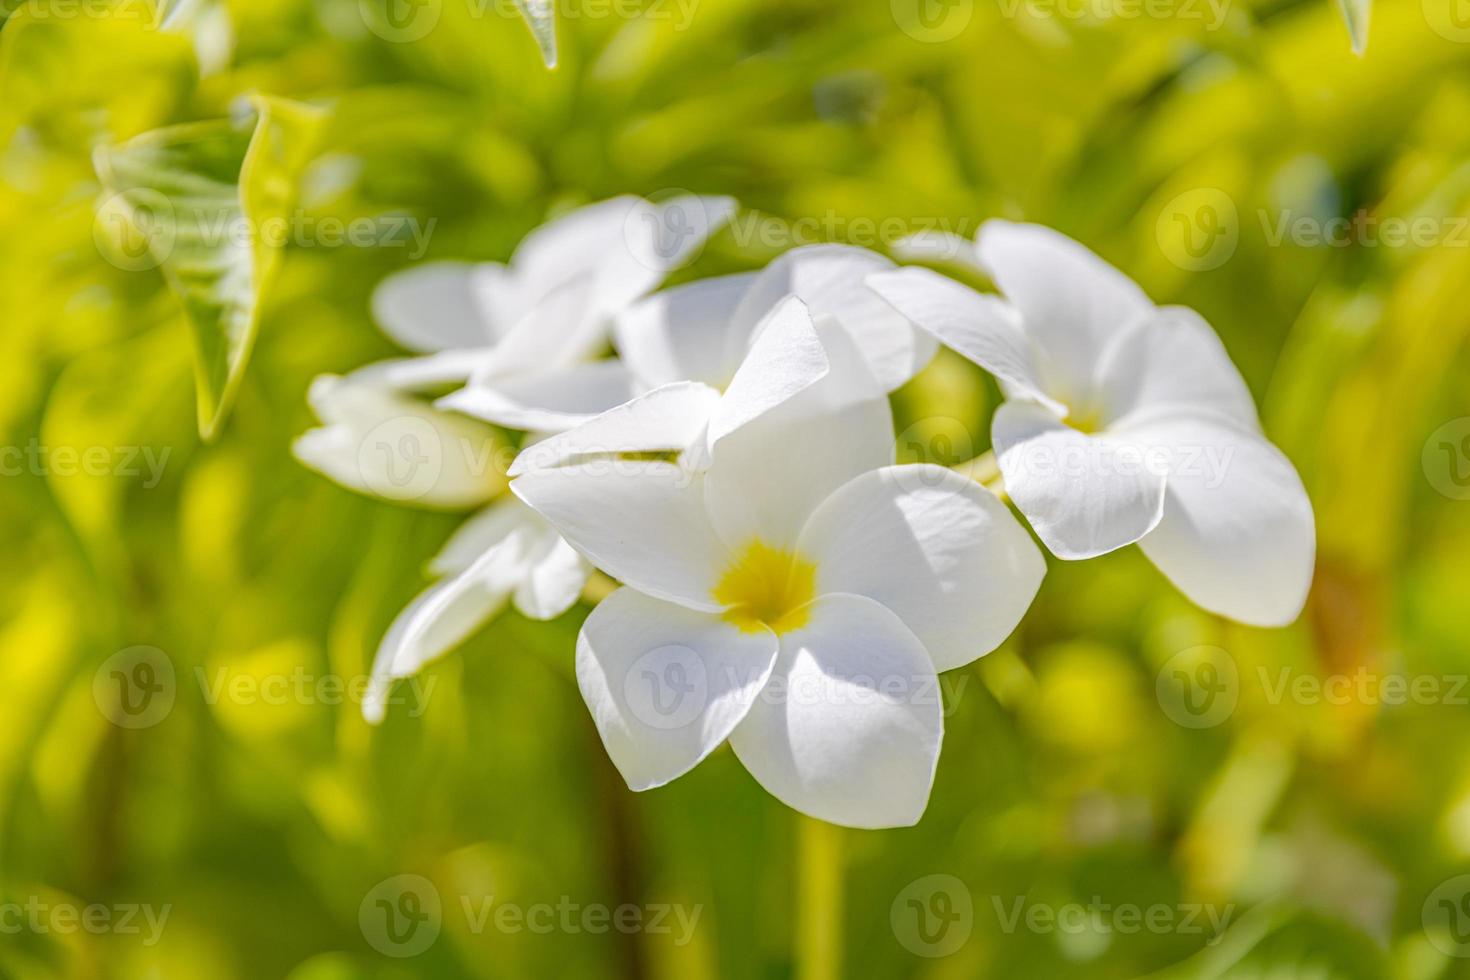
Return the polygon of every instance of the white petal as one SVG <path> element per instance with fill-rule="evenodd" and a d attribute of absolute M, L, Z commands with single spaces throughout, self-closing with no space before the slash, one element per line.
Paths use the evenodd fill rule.
<path fill-rule="evenodd" d="M 433 575 L 441 577 L 458 573 L 468 568 L 488 550 L 515 533 L 531 533 L 548 527 L 542 518 L 513 495 L 507 495 L 471 516 L 458 527 L 428 566 Z"/>
<path fill-rule="evenodd" d="M 734 202 L 731 198 L 684 195 L 658 204 L 627 195 L 580 208 L 540 228 L 526 237 L 512 259 L 512 266 L 532 295 L 548 295 L 571 272 L 595 272 L 589 307 L 603 317 L 614 315 L 658 285 L 670 271 L 686 263 L 734 212 Z"/>
<path fill-rule="evenodd" d="M 768 680 L 779 649 L 775 636 L 768 631 L 742 632 L 714 615 L 696 612 L 622 588 L 603 600 L 586 620 L 577 644 L 576 668 L 579 686 L 611 759 L 631 789 L 638 791 L 660 786 L 685 773 L 728 738 Z"/>
<path fill-rule="evenodd" d="M 350 383 L 374 384 L 405 392 L 433 388 L 441 385 L 465 383 L 489 355 L 492 347 L 482 347 L 450 350 L 409 358 L 397 358 L 371 363 L 352 372 L 346 377 Z"/>
<path fill-rule="evenodd" d="M 829 362 L 806 305 L 794 296 L 788 296 L 776 305 L 761 322 L 750 350 L 715 409 L 709 423 L 709 442 L 711 446 L 733 431 L 751 422 L 810 387 L 829 372 Z"/>
<path fill-rule="evenodd" d="M 696 609 L 719 612 L 724 606 L 712 598 L 712 591 L 731 562 L 728 551 L 711 527 L 703 502 L 703 478 L 671 463 L 609 459 L 553 469 L 532 471 L 512 481 L 512 490 L 558 529 L 571 545 L 609 575 L 647 594 Z"/>
<path fill-rule="evenodd" d="M 414 599 L 392 623 L 376 654 L 368 691 L 363 704 L 364 717 L 374 725 L 383 719 L 387 698 L 393 680 L 411 676 L 429 662 L 443 656 L 484 625 L 503 608 L 523 569 L 520 542 L 508 541 L 487 552 L 464 572 L 434 585 Z"/>
<path fill-rule="evenodd" d="M 1169 468 L 1164 514 L 1158 526 L 1139 542 L 1145 553 L 1186 596 L 1208 610 L 1255 626 L 1280 626 L 1292 622 L 1300 612 L 1311 583 L 1315 559 L 1315 530 L 1311 503 L 1293 466 L 1279 450 L 1260 436 L 1221 419 L 1185 416 L 1155 421 L 1128 431 L 1127 436 L 1163 455 Z"/>
<path fill-rule="evenodd" d="M 1039 342 L 1060 374 L 1058 379 L 1074 398 L 1084 395 L 1100 355 L 1113 335 L 1152 313 L 1154 305 L 1137 285 L 1075 240 L 1043 226 L 990 220 L 983 225 L 976 241 L 981 262 L 1007 300 L 1019 308 L 1026 332 Z"/>
<path fill-rule="evenodd" d="M 536 228 L 525 237 L 517 248 L 510 264 L 522 287 L 534 302 L 549 294 L 570 276 L 594 270 L 614 252 L 626 251 L 625 228 L 640 199 L 629 194 L 574 209 Z"/>
<path fill-rule="evenodd" d="M 739 551 L 756 538 L 775 548 L 791 547 L 810 514 L 831 493 L 857 474 L 893 463 L 895 449 L 889 401 L 844 330 L 829 328 L 818 332 L 831 367 L 827 375 L 782 404 L 720 438 L 709 462 L 706 490 L 711 516 L 722 537 Z"/>
<path fill-rule="evenodd" d="M 614 325 L 614 341 L 621 357 L 639 381 L 650 388 L 677 381 L 699 381 L 721 389 L 728 383 L 744 353 L 746 337 L 732 338 L 731 321 L 732 313 L 755 278 L 755 274 L 735 274 L 700 280 L 654 294 L 634 305 L 618 317 Z"/>
<path fill-rule="evenodd" d="M 636 265 L 620 275 L 604 277 L 611 280 L 608 286 L 620 308 L 647 290 L 632 294 L 629 288 L 635 268 L 645 270 L 653 274 L 652 288 L 670 272 L 684 265 L 695 257 L 711 235 L 725 225 L 736 211 L 734 198 L 719 196 L 681 195 L 662 202 L 638 201 L 626 224 L 624 242 Z"/>
<path fill-rule="evenodd" d="M 1220 413 L 1251 430 L 1259 428 L 1252 395 L 1215 332 L 1197 312 L 1181 307 L 1166 307 L 1118 337 L 1105 354 L 1098 371 L 1101 408 L 1120 426 L 1127 426 L 1129 416 L 1202 410 Z"/>
<path fill-rule="evenodd" d="M 528 446 L 513 462 L 508 472 L 513 478 L 533 469 L 562 465 L 581 456 L 667 451 L 681 452 L 702 437 L 711 414 L 720 400 L 720 392 L 703 384 L 680 382 L 657 388 L 607 411 L 572 429 Z"/>
<path fill-rule="evenodd" d="M 586 271 L 567 276 L 555 289 L 532 305 L 503 338 L 482 360 L 471 380 L 480 383 L 528 372 L 537 372 L 576 364 L 594 355 L 606 344 L 607 316 L 594 308 L 592 302 L 596 275 Z"/>
<path fill-rule="evenodd" d="M 1135 542 L 1158 524 L 1163 512 L 1165 476 L 1132 441 L 1108 433 L 1088 436 L 1065 425 L 1042 406 L 1014 399 L 999 406 L 992 422 L 992 435 L 1006 492 L 1053 554 L 1070 560 L 1094 557 Z"/>
<path fill-rule="evenodd" d="M 313 381 L 309 399 L 326 426 L 308 431 L 296 440 L 292 450 L 299 460 L 348 488 L 377 497 L 429 507 L 460 508 L 482 504 L 503 489 L 497 442 L 492 431 L 478 422 L 438 410 L 421 401 L 374 385 L 355 383 L 325 375 Z"/>
<path fill-rule="evenodd" d="M 972 481 L 942 467 L 927 465 L 894 466 L 864 474 L 840 488 L 820 506 L 802 533 L 797 551 L 817 566 L 816 593 L 852 593 L 874 599 L 899 616 L 924 645 L 940 672 L 960 667 L 998 647 L 1020 621 L 1035 596 L 1045 572 L 1045 562 L 1029 535 L 995 496 Z"/>
<path fill-rule="evenodd" d="M 599 414 L 632 398 L 633 382 L 625 367 L 615 359 L 584 363 L 537 373 L 494 378 L 483 382 L 475 382 L 435 402 L 438 407 L 450 409 L 512 429 L 540 432 L 562 432 L 589 421 Z"/>
<path fill-rule="evenodd" d="M 729 739 L 741 762 L 770 793 L 800 812 L 835 824 L 863 828 L 907 826 L 918 822 L 927 804 L 942 740 L 943 725 L 937 674 L 923 646 L 897 616 L 873 600 L 861 596 L 829 595 L 814 601 L 809 625 L 781 637 L 781 653 L 769 684 Z"/>
<path fill-rule="evenodd" d="M 893 244 L 893 254 L 905 262 L 947 262 L 974 268 L 980 268 L 978 250 L 973 240 L 948 232 L 933 230 L 925 230 L 899 240 Z"/>
<path fill-rule="evenodd" d="M 1063 412 L 1064 408 L 1044 393 L 1039 362 L 1041 352 L 1022 328 L 1016 310 L 999 297 L 983 294 L 931 270 L 919 268 L 909 268 L 867 277 L 865 285 L 919 327 L 934 335 L 939 341 L 989 371 L 1012 390 Z"/>
<path fill-rule="evenodd" d="M 485 297 L 481 283 L 483 279 L 476 265 L 457 262 L 435 262 L 413 267 L 387 277 L 375 290 L 372 297 L 372 315 L 388 336 L 410 351 L 428 352 L 487 346 L 495 335 L 482 303 Z"/>
<path fill-rule="evenodd" d="M 894 390 L 910 379 L 930 361 L 938 347 L 930 337 L 914 329 L 907 319 L 862 286 L 866 276 L 894 269 L 892 261 L 865 249 L 843 245 L 812 245 L 785 252 L 760 273 L 733 317 L 734 332 L 753 336 L 757 324 L 782 297 L 793 294 L 807 304 L 814 319 L 835 321 L 851 336 L 884 390 Z"/>
<path fill-rule="evenodd" d="M 514 595 L 514 602 L 517 609 L 531 619 L 548 620 L 561 616 L 576 603 L 589 579 L 592 566 L 553 529 L 547 524 L 527 558 L 529 566 Z"/>

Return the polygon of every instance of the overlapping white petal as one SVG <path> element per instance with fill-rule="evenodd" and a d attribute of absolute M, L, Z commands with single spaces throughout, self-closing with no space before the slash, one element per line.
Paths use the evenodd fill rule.
<path fill-rule="evenodd" d="M 996 410 L 991 431 L 1006 491 L 1053 554 L 1070 561 L 1095 557 L 1137 541 L 1159 524 L 1163 510 L 1165 475 L 1129 440 L 1104 434 L 1089 435 L 1070 428 L 1046 408 L 1026 401 L 1007 401 Z"/>
<path fill-rule="evenodd" d="M 720 391 L 698 382 L 674 382 L 644 393 L 568 431 L 550 437 L 525 448 L 507 471 L 512 478 L 537 468 L 549 468 L 582 458 L 612 455 L 667 452 L 677 454 L 704 439 L 709 420 L 721 398 Z"/>
<path fill-rule="evenodd" d="M 1109 341 L 1121 331 L 1153 313 L 1154 305 L 1138 286 L 1081 244 L 1045 226 L 997 220 L 986 221 L 976 238 L 979 261 L 1005 297 L 1019 309 L 1027 333 L 1045 351 L 1058 374 L 1050 382 L 1072 390 L 1087 387 Z"/>
<path fill-rule="evenodd" d="M 765 411 L 722 437 L 709 460 L 706 490 L 710 515 L 721 536 L 735 548 L 756 537 L 774 547 L 790 547 L 816 507 L 841 485 L 863 472 L 893 464 L 895 452 L 891 411 L 886 395 L 846 332 L 826 323 L 818 333 L 830 367 L 827 373 L 775 408 Z"/>
<path fill-rule="evenodd" d="M 893 390 L 909 380 L 931 360 L 937 348 L 932 339 L 914 328 L 907 318 L 860 286 L 868 276 L 894 268 L 892 261 L 865 249 L 844 245 L 812 245 L 791 250 L 775 259 L 757 278 L 732 317 L 734 331 L 753 334 L 762 318 L 783 296 L 794 295 L 802 300 L 819 323 L 829 318 L 850 336 L 884 390 Z"/>
<path fill-rule="evenodd" d="M 770 682 L 729 739 L 744 767 L 774 796 L 803 813 L 841 825 L 863 828 L 906 826 L 916 823 L 926 807 L 942 740 L 943 722 L 937 676 L 924 646 L 895 614 L 870 598 L 836 594 L 815 600 L 807 626 L 781 637 L 781 651 Z"/>
<path fill-rule="evenodd" d="M 697 610 L 719 612 L 724 607 L 711 596 L 722 570 L 729 565 L 728 550 L 715 532 L 703 504 L 703 476 L 667 462 L 605 459 L 562 467 L 533 470 L 512 482 L 513 492 L 553 524 L 577 550 L 610 575 L 644 593 Z"/>
<path fill-rule="evenodd" d="M 694 611 L 623 588 L 613 593 L 592 612 L 583 628 L 577 644 L 577 680 L 610 758 L 633 790 L 657 787 L 688 771 L 729 737 L 767 684 L 778 653 L 778 640 L 768 629 L 743 633 L 714 615 Z"/>
<path fill-rule="evenodd" d="M 1028 338 L 1016 309 L 997 297 L 982 294 L 931 270 L 914 267 L 869 276 L 865 281 L 871 290 L 941 342 L 990 371 L 1014 394 L 1044 403 L 1062 415 L 1066 408 L 1044 393 L 1046 353 Z"/>
<path fill-rule="evenodd" d="M 712 445 L 732 432 L 746 426 L 816 385 L 829 373 L 829 358 L 803 302 L 789 296 L 768 313 L 758 338 L 723 394 L 701 383 L 674 382 L 637 396 L 574 428 L 529 447 L 512 467 L 513 474 L 558 465 L 580 456 L 665 452 L 682 454 L 686 468 L 702 470 L 707 466 Z M 863 379 L 870 378 L 856 356 L 848 358 Z M 868 383 L 869 401 L 882 401 L 881 391 Z M 453 404 L 466 396 L 457 394 L 446 401 Z M 837 342 L 851 346 L 843 336 Z M 865 414 L 875 416 L 875 408 Z"/>
<path fill-rule="evenodd" d="M 651 385 L 676 380 L 700 380 L 723 389 L 758 339 L 773 309 L 793 295 L 806 305 L 815 322 L 845 331 L 885 390 L 900 387 L 926 365 L 938 348 L 934 340 L 861 285 L 868 276 L 895 268 L 890 260 L 864 249 L 842 245 L 812 245 L 785 252 L 758 274 L 734 276 L 677 287 L 643 301 L 622 316 L 615 332 L 619 351 L 634 373 Z"/>
<path fill-rule="evenodd" d="M 1283 454 L 1258 434 L 1223 418 L 1161 416 L 1132 425 L 1125 433 L 1168 466 L 1168 484 L 1162 520 L 1140 543 L 1144 552 L 1185 595 L 1205 609 L 1257 626 L 1283 626 L 1297 619 L 1312 581 L 1315 559 L 1315 529 L 1312 508 L 1299 476 Z"/>
<path fill-rule="evenodd" d="M 614 323 L 614 344 L 641 384 L 650 388 L 681 381 L 698 381 L 720 389 L 729 382 L 742 360 L 749 337 L 735 335 L 730 323 L 735 310 L 757 277 L 757 273 L 744 273 L 699 280 L 657 293 L 637 303 L 620 315 Z"/>
<path fill-rule="evenodd" d="M 589 421 L 598 415 L 629 400 L 634 394 L 633 380 L 622 363 L 612 358 L 545 370 L 515 372 L 481 383 L 471 383 L 437 400 L 436 406 L 512 429 L 536 432 L 562 432 Z"/>
<path fill-rule="evenodd" d="M 817 593 L 849 593 L 872 598 L 899 616 L 922 642 L 939 672 L 961 667 L 999 646 L 1017 625 L 1034 598 L 1045 572 L 1045 561 L 1027 533 L 994 496 L 970 480 L 940 466 L 916 465 L 889 467 L 862 474 L 841 487 L 818 508 L 800 535 L 797 551 L 817 565 Z"/>
<path fill-rule="evenodd" d="M 1118 336 L 1106 350 L 1097 370 L 1098 387 L 1097 406 L 1110 426 L 1127 427 L 1129 417 L 1165 413 L 1218 413 L 1249 429 L 1258 429 L 1256 410 L 1248 388 L 1213 329 L 1195 311 L 1180 307 L 1165 307 Z"/>

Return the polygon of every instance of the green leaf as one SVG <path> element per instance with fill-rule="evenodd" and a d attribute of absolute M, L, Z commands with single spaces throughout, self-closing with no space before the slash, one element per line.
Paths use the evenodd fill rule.
<path fill-rule="evenodd" d="M 215 120 L 163 128 L 97 152 L 94 164 L 106 192 L 99 214 L 99 243 L 112 263 L 128 269 L 159 268 L 182 304 L 195 339 L 199 430 L 207 441 L 217 436 L 244 374 L 258 328 L 261 302 L 278 266 L 294 204 L 297 176 L 312 154 L 325 112 L 319 109 L 277 98 L 255 97 L 252 117 L 243 125 L 233 120 Z"/>
<path fill-rule="evenodd" d="M 1361 56 L 1366 49 L 1372 0 L 1337 0 L 1348 28 L 1354 53 Z"/>
<path fill-rule="evenodd" d="M 556 67 L 557 59 L 554 6 L 550 0 L 516 0 L 516 5 L 529 26 L 542 54 L 543 60 L 548 68 Z"/>

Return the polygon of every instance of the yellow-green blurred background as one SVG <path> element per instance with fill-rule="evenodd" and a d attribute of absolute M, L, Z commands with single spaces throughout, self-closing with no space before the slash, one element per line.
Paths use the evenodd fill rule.
<path fill-rule="evenodd" d="M 0 308 L 0 814 L 0 978 L 793 977 L 793 819 L 724 751 L 664 790 L 631 795 L 606 760 L 570 672 L 581 608 L 550 626 L 509 615 L 429 671 L 424 703 L 395 707 L 380 730 L 318 683 L 361 678 L 385 626 L 426 581 L 424 567 L 458 519 L 360 498 L 296 464 L 289 443 L 309 426 L 308 381 L 395 353 L 368 317 L 369 291 L 413 250 L 300 240 L 287 245 L 263 302 L 259 339 L 232 414 L 212 445 L 197 436 L 192 336 L 159 270 L 120 268 L 99 233 L 94 149 L 161 126 L 238 115 L 245 95 L 280 95 L 328 109 L 320 141 L 291 188 L 312 220 L 407 216 L 431 232 L 423 259 L 501 259 L 550 212 L 624 192 L 734 194 L 747 210 L 679 278 L 757 267 L 787 246 L 830 238 L 885 249 L 900 234 L 938 227 L 969 234 L 990 215 L 1045 222 L 1081 239 L 1137 279 L 1157 301 L 1194 305 L 1215 325 L 1257 397 L 1267 431 L 1300 468 L 1318 513 L 1319 566 L 1306 613 L 1285 631 L 1239 628 L 1194 609 L 1133 549 L 1079 565 L 1053 561 L 1036 605 L 1005 648 L 946 678 L 947 734 L 932 803 L 915 829 L 846 833 L 842 954 L 849 976 L 950 978 L 1432 978 L 1469 976 L 1470 728 L 1470 362 L 1470 20 L 1461 0 L 1378 2 L 1363 58 L 1330 0 L 628 0 L 558 0 L 561 65 L 549 73 L 512 5 L 481 0 L 423 0 L 435 22 L 407 38 L 377 0 L 235 0 L 185 27 L 154 31 L 143 0 L 0 0 Z M 994 391 L 976 369 L 946 356 L 896 397 L 903 453 L 931 458 L 985 449 Z M 485 899 L 518 907 L 675 907 L 700 916 L 692 933 L 476 926 Z M 414 957 L 385 956 L 359 920 L 382 882 L 422 875 L 441 898 L 437 940 Z M 140 728 L 113 723 L 103 707 L 120 651 L 151 646 L 174 671 L 166 710 Z M 1218 678 L 1224 707 L 1200 718 L 1169 687 L 1181 675 Z M 1171 924 L 1126 928 L 1122 908 L 1163 908 Z M 914 909 L 955 913 L 942 933 L 917 929 Z M 271 679 L 304 678 L 306 694 L 270 697 Z M 99 928 L 63 927 L 97 905 Z"/>

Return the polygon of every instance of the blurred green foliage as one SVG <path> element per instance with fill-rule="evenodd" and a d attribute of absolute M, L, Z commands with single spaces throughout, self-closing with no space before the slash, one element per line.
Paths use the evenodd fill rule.
<path fill-rule="evenodd" d="M 1267 430 L 1301 469 L 1317 509 L 1321 555 L 1309 609 L 1293 628 L 1269 633 L 1226 624 L 1189 606 L 1134 549 L 1080 565 L 1053 561 L 1036 606 L 1004 649 L 946 678 L 947 737 L 929 813 L 913 830 L 847 834 L 843 956 L 853 975 L 884 977 L 1430 978 L 1465 976 L 1459 943 L 1428 926 L 1432 892 L 1470 867 L 1470 712 L 1462 695 L 1401 704 L 1278 697 L 1259 678 L 1388 675 L 1450 679 L 1470 673 L 1470 503 L 1458 498 L 1454 420 L 1469 413 L 1470 34 L 1435 0 L 1377 3 L 1366 56 L 1354 57 L 1338 8 L 1327 0 L 1165 5 L 1149 16 L 1075 17 L 1059 4 L 706 0 L 559 4 L 561 65 L 550 73 L 513 6 L 445 0 L 424 36 L 398 41 L 377 0 L 231 0 L 226 39 L 200 22 L 156 31 L 144 2 L 4 1 L 0 63 L 0 523 L 0 902 L 169 906 L 163 940 L 81 930 L 0 932 L 0 978 L 785 977 L 792 971 L 791 817 L 724 752 L 662 791 L 630 795 L 605 759 L 570 672 L 579 611 L 550 626 L 507 616 L 430 671 L 427 711 L 398 706 L 380 731 L 323 695 L 270 704 L 208 694 L 220 678 L 360 677 L 390 618 L 427 582 L 422 568 L 457 520 L 356 497 L 295 464 L 288 446 L 311 422 L 303 397 L 310 379 L 393 353 L 366 314 L 373 284 L 411 260 L 411 247 L 288 242 L 260 303 L 260 334 L 228 425 L 207 447 L 195 428 L 194 349 L 182 307 L 158 270 L 120 268 L 98 217 L 107 203 L 94 152 L 163 127 L 239 117 L 248 95 L 287 97 L 326 110 L 314 155 L 291 188 L 305 221 L 410 218 L 431 231 L 426 258 L 502 259 L 548 212 L 620 193 L 733 193 L 748 210 L 681 277 L 757 267 L 789 245 L 827 237 L 884 249 L 896 234 L 941 225 L 966 233 L 994 214 L 1048 223 L 1090 244 L 1164 301 L 1196 306 L 1213 322 L 1256 393 Z M 976 370 L 947 355 L 896 397 L 903 452 L 928 457 L 983 449 L 994 392 Z M 691 943 L 656 934 L 473 930 L 460 896 L 516 903 L 677 903 L 702 910 Z M 443 935 L 417 959 L 382 957 L 359 928 L 359 905 L 379 881 L 410 872 L 433 880 L 444 902 Z M 1226 931 L 1007 928 L 1015 904 L 1204 905 L 1231 912 Z M 117 652 L 141 644 L 163 650 L 177 675 L 173 710 L 147 729 L 113 725 L 99 708 L 93 682 Z M 1239 670 L 1238 705 L 1218 724 L 1196 728 L 1174 722 L 1155 693 L 1166 662 L 1199 644 L 1224 648 Z M 889 918 L 909 883 L 937 872 L 957 876 L 973 899 L 973 932 L 951 956 L 918 957 Z M 1280 216 L 1439 222 L 1426 242 L 1327 244 L 1276 234 Z"/>

